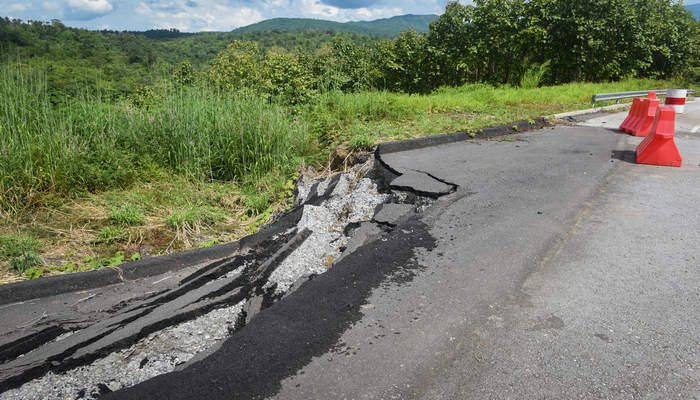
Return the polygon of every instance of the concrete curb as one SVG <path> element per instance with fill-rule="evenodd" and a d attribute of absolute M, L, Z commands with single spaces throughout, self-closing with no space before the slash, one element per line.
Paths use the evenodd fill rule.
<path fill-rule="evenodd" d="M 550 125 L 546 118 L 536 118 L 532 121 L 518 121 L 511 124 L 481 129 L 472 134 L 465 132 L 461 132 L 427 137 L 387 143 L 382 143 L 377 146 L 377 153 L 387 154 L 398 152 L 418 149 L 446 144 L 468 140 L 475 139 L 495 137 L 522 133 L 543 128 Z"/>
<path fill-rule="evenodd" d="M 39 278 L 0 286 L 0 305 L 2 305 L 71 292 L 93 289 L 132 280 L 144 278 L 182 269 L 188 266 L 204 263 L 227 257 L 239 250 L 257 246 L 296 225 L 301 217 L 302 207 L 297 207 L 282 216 L 272 224 L 256 233 L 245 237 L 237 241 L 207 248 L 194 249 L 159 257 L 149 258 L 138 261 L 125 263 L 116 267 L 78 273 Z"/>
<path fill-rule="evenodd" d="M 632 103 L 625 103 L 621 104 L 617 104 L 603 107 L 596 107 L 588 109 L 556 114 L 551 117 L 558 119 L 563 119 L 563 118 L 579 116 L 589 114 L 593 114 L 599 112 L 611 111 L 621 109 L 625 109 L 630 107 Z"/>

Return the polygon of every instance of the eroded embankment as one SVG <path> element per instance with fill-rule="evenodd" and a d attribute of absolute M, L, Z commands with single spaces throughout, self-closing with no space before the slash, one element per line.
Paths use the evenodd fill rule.
<path fill-rule="evenodd" d="M 127 297 L 105 313 L 92 315 L 75 315 L 73 319 L 45 317 L 32 326 L 31 333 L 0 346 L 0 399 L 47 398 L 96 398 L 106 393 L 135 385 L 155 376 L 175 370 L 214 351 L 222 341 L 250 322 L 258 313 L 298 289 L 303 283 L 328 270 L 345 257 L 386 234 L 400 221 L 422 211 L 435 198 L 453 191 L 457 187 L 419 171 L 410 171 L 400 175 L 371 158 L 348 172 L 321 180 L 300 183 L 294 213 L 302 213 L 295 225 L 283 218 L 277 224 L 289 224 L 268 240 L 233 256 L 205 265 L 165 290 L 134 298 Z"/>

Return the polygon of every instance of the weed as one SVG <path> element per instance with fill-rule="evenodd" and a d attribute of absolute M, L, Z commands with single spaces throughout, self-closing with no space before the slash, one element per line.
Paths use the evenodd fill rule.
<path fill-rule="evenodd" d="M 374 145 L 374 139 L 372 136 L 365 134 L 361 134 L 352 137 L 349 143 L 350 149 L 354 151 L 366 151 L 371 149 Z"/>
<path fill-rule="evenodd" d="M 211 240 L 201 243 L 196 247 L 199 248 L 204 248 L 213 247 L 215 246 L 226 242 L 227 241 L 221 238 L 215 238 Z"/>
<path fill-rule="evenodd" d="M 27 269 L 25 272 L 27 279 L 35 279 L 43 276 L 47 269 L 42 267 L 34 267 Z"/>
<path fill-rule="evenodd" d="M 0 258 L 9 259 L 7 258 L 19 257 L 28 253 L 36 253 L 40 250 L 42 246 L 38 239 L 35 236 L 23 234 L 19 234 L 11 237 L 0 236 Z"/>
<path fill-rule="evenodd" d="M 117 208 L 110 208 L 109 212 L 110 220 L 122 226 L 131 226 L 140 225 L 144 223 L 144 216 L 138 208 L 132 205 L 127 203 Z"/>
<path fill-rule="evenodd" d="M 126 259 L 123 252 L 117 252 L 115 255 L 109 258 L 105 261 L 103 261 L 103 266 L 116 266 L 121 264 L 124 263 L 125 259 Z"/>
<path fill-rule="evenodd" d="M 251 234 L 256 232 L 263 226 L 268 223 L 271 217 L 274 212 L 274 208 L 268 208 L 256 218 L 255 222 L 246 227 L 246 231 Z"/>
<path fill-rule="evenodd" d="M 549 60 L 539 65 L 534 65 L 527 70 L 523 75 L 520 82 L 520 87 L 526 89 L 534 89 L 538 87 L 542 82 L 544 77 L 549 71 L 549 67 L 551 62 Z"/>
<path fill-rule="evenodd" d="M 126 237 L 126 233 L 124 229 L 120 227 L 104 226 L 100 231 L 98 239 L 95 243 L 111 244 L 124 239 Z"/>
<path fill-rule="evenodd" d="M 265 192 L 260 192 L 256 193 L 248 188 L 246 194 L 244 204 L 250 215 L 258 215 L 264 212 L 268 207 L 270 203 L 270 197 L 269 193 Z"/>
<path fill-rule="evenodd" d="M 31 251 L 27 251 L 21 255 L 13 258 L 10 262 L 10 267 L 15 271 L 20 274 L 24 273 L 28 270 L 43 264 L 44 263 L 40 256 L 35 252 Z"/>
<path fill-rule="evenodd" d="M 195 208 L 189 208 L 182 210 L 178 210 L 172 213 L 167 219 L 167 223 L 173 228 L 177 230 L 182 229 L 194 227 L 202 218 L 202 212 Z"/>

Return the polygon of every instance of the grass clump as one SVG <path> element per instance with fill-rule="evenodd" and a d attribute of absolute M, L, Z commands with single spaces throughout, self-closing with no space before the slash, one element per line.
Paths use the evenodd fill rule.
<path fill-rule="evenodd" d="M 366 151 L 371 149 L 374 145 L 374 137 L 368 134 L 357 134 L 352 137 L 349 142 L 350 149 L 354 151 Z"/>
<path fill-rule="evenodd" d="M 133 205 L 127 203 L 119 207 L 114 207 L 110 208 L 109 212 L 110 216 L 110 220 L 122 226 L 131 226 L 140 225 L 144 223 L 145 219 L 144 215 L 138 208 Z"/>
<path fill-rule="evenodd" d="M 23 274 L 30 269 L 45 264 L 38 253 L 42 246 L 38 239 L 34 236 L 25 234 L 19 234 L 14 236 L 0 236 L 0 258 L 9 261 L 9 265 L 12 270 L 19 274 Z"/>
<path fill-rule="evenodd" d="M 188 206 L 174 211 L 167 217 L 166 221 L 169 226 L 176 230 L 198 230 L 200 226 L 220 221 L 224 216 L 216 209 L 204 206 Z"/>
<path fill-rule="evenodd" d="M 105 226 L 100 231 L 98 239 L 95 243 L 101 244 L 105 244 L 109 245 L 122 240 L 126 238 L 126 232 L 123 228 L 119 227 Z"/>
<path fill-rule="evenodd" d="M 29 251 L 24 253 L 19 256 L 15 257 L 10 261 L 10 265 L 13 270 L 20 274 L 24 273 L 29 269 L 45 264 L 39 254 L 33 251 Z"/>
<path fill-rule="evenodd" d="M 0 135 L 3 139 L 0 149 L 0 208 L 8 214 L 15 214 L 42 202 L 48 196 L 73 197 L 120 187 L 127 187 L 159 170 L 169 174 L 185 175 L 201 181 L 253 181 L 272 171 L 292 171 L 303 156 L 314 148 L 304 124 L 297 120 L 284 108 L 249 94 L 217 91 L 201 88 L 157 88 L 159 102 L 140 108 L 126 102 L 107 102 L 94 95 L 68 100 L 63 104 L 53 105 L 46 89 L 45 76 L 10 65 L 0 65 Z M 135 215 L 130 215 L 125 222 L 131 224 Z"/>
<path fill-rule="evenodd" d="M 245 199 L 244 203 L 247 210 L 250 215 L 258 215 L 264 212 L 269 206 L 271 201 L 270 194 L 266 192 L 261 192 L 257 191 L 255 187 L 251 186 L 246 189 Z"/>
<path fill-rule="evenodd" d="M 36 236 L 24 234 L 19 234 L 11 236 L 0 236 L 0 258 L 6 258 L 18 257 L 26 253 L 32 252 L 37 253 L 41 248 L 41 244 Z"/>

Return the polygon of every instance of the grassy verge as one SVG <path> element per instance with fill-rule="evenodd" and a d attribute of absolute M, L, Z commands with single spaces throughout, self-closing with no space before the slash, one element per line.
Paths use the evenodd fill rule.
<path fill-rule="evenodd" d="M 675 82 L 639 79 L 629 79 L 621 82 L 605 83 L 578 83 L 531 89 L 508 87 L 494 87 L 486 85 L 467 85 L 456 88 L 442 88 L 429 95 L 410 95 L 390 93 L 327 94 L 311 113 L 312 117 L 319 115 L 327 122 L 320 131 L 331 132 L 336 141 L 360 144 L 372 144 L 460 131 L 473 131 L 481 128 L 506 124 L 519 120 L 526 120 L 534 117 L 590 108 L 591 95 L 598 93 L 667 88 L 673 86 Z M 598 106 L 607 105 L 599 102 Z"/>
<path fill-rule="evenodd" d="M 473 85 L 442 89 L 424 96 L 376 92 L 346 94 L 335 92 L 324 93 L 313 104 L 289 108 L 269 103 L 251 95 L 216 92 L 200 88 L 175 89 L 166 86 L 134 101 L 108 102 L 93 94 L 54 105 L 46 92 L 45 80 L 39 75 L 26 74 L 14 67 L 0 67 L 0 175 L 0 283 L 47 275 L 99 268 L 148 255 L 156 255 L 187 248 L 212 245 L 239 237 L 260 227 L 274 211 L 285 208 L 297 173 L 304 164 L 324 169 L 337 146 L 358 152 L 380 142 L 475 129 L 560 112 L 588 108 L 592 93 L 668 87 L 673 83 L 645 80 L 631 80 L 606 84 L 574 84 L 534 89 Z"/>

